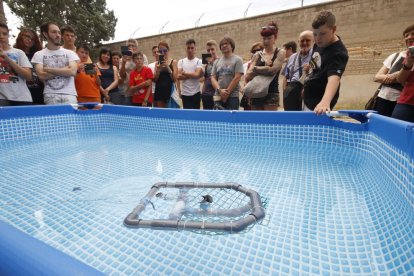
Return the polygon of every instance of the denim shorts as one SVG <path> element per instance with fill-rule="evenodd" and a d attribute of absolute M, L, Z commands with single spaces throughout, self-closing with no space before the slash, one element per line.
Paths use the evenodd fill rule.
<path fill-rule="evenodd" d="M 278 107 L 279 105 L 279 93 L 268 93 L 268 95 L 264 97 L 260 98 L 252 98 L 251 101 L 251 105 L 254 106 L 260 107 L 267 106 L 274 106 Z"/>

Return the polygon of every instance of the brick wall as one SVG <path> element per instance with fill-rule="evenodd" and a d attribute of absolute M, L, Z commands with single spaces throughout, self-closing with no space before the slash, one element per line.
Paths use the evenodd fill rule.
<path fill-rule="evenodd" d="M 225 35 L 232 37 L 236 43 L 236 54 L 240 56 L 246 61 L 249 57 L 249 49 L 254 42 L 262 40 L 259 33 L 262 26 L 273 20 L 279 24 L 279 33 L 277 43 L 278 48 L 287 41 L 297 40 L 298 34 L 304 30 L 311 29 L 311 23 L 315 15 L 322 10 L 331 10 L 337 18 L 337 32 L 349 50 L 350 58 L 342 84 L 339 106 L 360 105 L 373 93 L 377 84 L 372 82 L 372 77 L 382 65 L 382 61 L 390 54 L 405 48 L 402 38 L 402 31 L 409 25 L 414 23 L 413 17 L 414 1 L 410 0 L 340 0 L 317 5 L 227 22 L 191 29 L 157 35 L 138 39 L 141 50 L 151 59 L 151 49 L 153 45 L 157 45 L 159 41 L 166 40 L 170 45 L 172 56 L 177 59 L 185 57 L 185 41 L 189 38 L 194 38 L 198 44 L 198 53 L 204 52 L 206 41 L 212 39 L 218 41 Z M 119 50 L 120 45 L 126 44 L 124 42 L 110 43 L 106 46 Z M 356 80 L 361 83 L 355 85 Z M 355 90 L 356 86 L 359 91 Z"/>

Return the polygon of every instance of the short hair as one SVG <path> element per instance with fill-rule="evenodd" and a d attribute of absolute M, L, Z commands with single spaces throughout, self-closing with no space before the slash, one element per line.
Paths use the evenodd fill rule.
<path fill-rule="evenodd" d="M 0 22 L 0 27 L 3 28 L 7 29 L 8 33 L 9 32 L 9 28 L 8 25 L 2 22 Z"/>
<path fill-rule="evenodd" d="M 232 52 L 234 52 L 235 48 L 235 43 L 233 39 L 229 37 L 225 37 L 220 41 L 219 46 L 221 50 L 222 45 L 226 43 L 230 44 L 232 49 Z"/>
<path fill-rule="evenodd" d="M 186 45 L 192 44 L 196 45 L 196 43 L 194 39 L 191 38 L 186 41 Z"/>
<path fill-rule="evenodd" d="M 40 31 L 43 38 L 46 39 L 48 39 L 42 34 L 44 33 L 48 33 L 49 27 L 50 25 L 54 25 L 59 26 L 56 23 L 52 22 L 48 21 L 50 22 L 47 22 L 43 23 L 40 27 Z"/>
<path fill-rule="evenodd" d="M 254 54 L 255 53 L 254 49 L 258 47 L 262 50 L 264 49 L 264 47 L 262 43 L 263 42 L 257 42 L 253 44 L 250 49 L 250 53 Z"/>
<path fill-rule="evenodd" d="M 62 36 L 65 32 L 76 34 L 74 33 L 76 33 L 73 27 L 72 27 L 68 25 L 65 25 L 60 28 Z"/>
<path fill-rule="evenodd" d="M 136 39 L 133 39 L 131 38 L 127 40 L 127 44 L 131 42 L 132 43 L 136 46 L 134 47 L 138 47 L 138 43 Z"/>
<path fill-rule="evenodd" d="M 325 11 L 321 11 L 314 19 L 312 23 L 312 25 L 313 29 L 317 29 L 322 26 L 326 24 L 326 26 L 330 28 L 334 27 L 336 23 L 336 19 L 333 13 L 329 11 L 323 10 Z"/>
<path fill-rule="evenodd" d="M 206 45 L 210 47 L 213 46 L 217 47 L 217 42 L 214 40 L 210 40 L 206 42 Z"/>
<path fill-rule="evenodd" d="M 85 43 L 80 43 L 82 44 L 78 44 L 76 48 L 76 51 L 80 50 L 78 49 L 83 49 L 87 52 L 88 52 L 89 54 L 90 50 L 89 46 Z"/>
<path fill-rule="evenodd" d="M 152 51 L 157 48 L 159 47 L 157 45 L 153 45 L 155 46 L 152 46 Z"/>
<path fill-rule="evenodd" d="M 119 57 L 122 58 L 122 54 L 118 51 L 114 51 L 113 53 L 112 51 L 112 56 L 110 57 L 117 56 Z"/>
<path fill-rule="evenodd" d="M 139 56 L 143 58 L 143 53 L 140 51 L 137 52 L 132 54 L 132 59 L 134 59 L 138 57 Z"/>
<path fill-rule="evenodd" d="M 168 43 L 165 41 L 160 41 L 158 44 L 158 49 L 161 45 L 162 46 L 168 49 L 166 50 L 169 50 L 170 49 Z"/>
<path fill-rule="evenodd" d="M 260 34 L 263 37 L 268 37 L 272 35 L 275 35 L 273 36 L 277 37 L 278 31 L 278 26 L 276 22 L 273 21 L 269 23 L 266 26 L 262 27 Z"/>
<path fill-rule="evenodd" d="M 284 44 L 283 45 L 284 48 L 287 49 L 292 49 L 292 52 L 295 53 L 296 53 L 297 49 L 297 43 L 293 41 L 290 41 Z"/>
<path fill-rule="evenodd" d="M 403 36 L 406 37 L 404 36 L 410 32 L 410 31 L 414 30 L 414 24 L 413 24 L 409 26 L 403 31 Z"/>

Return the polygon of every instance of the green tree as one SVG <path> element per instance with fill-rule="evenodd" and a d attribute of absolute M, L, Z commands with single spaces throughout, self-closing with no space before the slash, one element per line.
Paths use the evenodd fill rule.
<path fill-rule="evenodd" d="M 88 43 L 94 47 L 100 45 L 101 41 L 106 41 L 114 38 L 115 29 L 117 21 L 113 11 L 106 8 L 106 0 L 48 0 L 44 1 L 22 0 L 5 0 L 12 12 L 21 18 L 24 27 L 31 28 L 39 32 L 41 24 L 49 21 L 54 22 L 61 26 L 66 24 L 71 26 L 75 29 L 77 37 L 77 42 L 83 42 Z"/>
<path fill-rule="evenodd" d="M 7 21 L 5 15 L 3 1 L 4 0 L 0 0 L 0 22 L 3 23 L 7 23 Z"/>

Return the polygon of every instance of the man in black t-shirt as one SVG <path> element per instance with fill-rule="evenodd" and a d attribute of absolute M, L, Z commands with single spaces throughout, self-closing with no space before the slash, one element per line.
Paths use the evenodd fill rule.
<path fill-rule="evenodd" d="M 313 54 L 308 66 L 304 67 L 306 73 L 310 73 L 304 87 L 304 98 L 305 110 L 312 110 L 319 115 L 332 109 L 335 105 L 338 99 L 339 95 L 340 80 L 348 61 L 348 53 L 344 45 L 340 39 L 336 34 L 335 16 L 330 11 L 322 11 L 317 15 L 312 24 L 315 41 L 315 45 L 313 50 Z"/>

